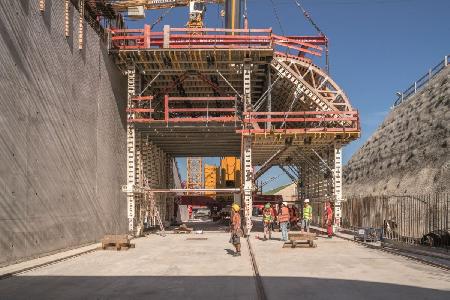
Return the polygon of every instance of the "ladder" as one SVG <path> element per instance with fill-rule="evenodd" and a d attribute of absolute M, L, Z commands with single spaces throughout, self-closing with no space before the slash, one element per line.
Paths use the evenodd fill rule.
<path fill-rule="evenodd" d="M 159 211 L 155 206 L 154 210 L 154 214 L 157 220 L 161 231 L 161 234 L 164 238 L 166 235 L 165 230 L 162 222 L 161 219 L 159 212 Z"/>
<path fill-rule="evenodd" d="M 160 228 L 161 234 L 164 238 L 166 235 L 166 234 L 164 226 L 162 222 L 160 214 L 158 209 L 156 205 L 155 204 L 154 193 L 149 192 L 150 204 L 152 211 L 153 209 L 154 215 L 154 216 L 156 219 Z"/>

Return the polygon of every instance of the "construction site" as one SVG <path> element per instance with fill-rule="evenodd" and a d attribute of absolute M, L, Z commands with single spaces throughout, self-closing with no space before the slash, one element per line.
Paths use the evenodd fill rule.
<path fill-rule="evenodd" d="M 344 166 L 343 148 L 361 137 L 360 113 L 329 71 L 329 40 L 299 0 L 291 3 L 318 34 L 312 35 L 279 33 L 271 27 L 255 28 L 249 20 L 249 5 L 246 0 L 25 0 L 0 3 L 0 123 L 0 299 L 320 299 L 333 296 L 339 299 L 448 299 L 450 295 L 450 189 L 450 154 L 447 147 L 450 137 L 450 72 L 448 57 L 401 95 L 382 125 Z M 165 20 L 174 11 L 185 12 L 185 27 L 174 27 Z M 276 167 L 289 181 L 272 192 L 265 192 L 281 178 L 271 173 Z M 219 28 L 208 23 L 212 7 L 217 8 Z M 289 230 L 287 239 L 281 223 L 286 210 Z M 272 213 L 270 229 L 265 222 L 268 208 Z M 418 126 L 409 121 L 417 116 Z"/>

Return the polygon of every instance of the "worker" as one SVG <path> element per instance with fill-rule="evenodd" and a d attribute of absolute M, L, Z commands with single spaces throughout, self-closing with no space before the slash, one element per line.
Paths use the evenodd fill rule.
<path fill-rule="evenodd" d="M 278 216 L 278 220 L 280 224 L 280 228 L 282 233 L 282 236 L 281 241 L 287 241 L 288 237 L 288 229 L 289 217 L 289 210 L 286 202 L 282 202 L 282 206 L 280 210 L 280 212 Z"/>
<path fill-rule="evenodd" d="M 308 203 L 310 202 L 309 199 L 305 199 L 304 201 L 304 205 L 302 217 L 302 226 L 301 230 L 303 233 L 306 229 L 306 232 L 309 232 L 309 229 L 312 217 L 312 206 Z"/>
<path fill-rule="evenodd" d="M 326 220 L 327 232 L 328 238 L 332 238 L 333 234 L 332 224 L 333 216 L 333 212 L 331 208 L 331 204 L 328 200 L 326 203 L 326 212 L 325 217 L 326 215 Z"/>
<path fill-rule="evenodd" d="M 293 230 L 297 227 L 298 219 L 298 214 L 297 209 L 295 205 L 292 205 L 290 209 L 289 208 L 290 218 L 290 229 Z"/>
<path fill-rule="evenodd" d="M 271 231 L 275 231 L 275 225 L 277 213 L 276 209 L 274 205 L 271 205 L 271 209 L 272 221 L 270 225 L 270 227 Z"/>
<path fill-rule="evenodd" d="M 191 205 L 189 205 L 188 208 L 189 220 L 193 219 L 192 218 L 193 210 Z"/>
<path fill-rule="evenodd" d="M 268 236 L 270 241 L 271 237 L 271 225 L 273 222 L 273 220 L 271 206 L 269 203 L 266 203 L 263 210 L 263 220 L 264 236 L 264 240 L 267 240 L 267 236 Z"/>
<path fill-rule="evenodd" d="M 243 234 L 241 227 L 241 225 L 240 206 L 237 204 L 233 204 L 232 207 L 231 228 L 231 235 L 230 242 L 232 243 L 236 250 L 233 256 L 241 256 L 241 249 L 240 238 Z"/>

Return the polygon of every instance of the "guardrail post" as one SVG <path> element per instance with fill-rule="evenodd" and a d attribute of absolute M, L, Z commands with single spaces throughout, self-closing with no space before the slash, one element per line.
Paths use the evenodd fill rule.
<path fill-rule="evenodd" d="M 169 96 L 167 95 L 165 95 L 165 118 L 166 124 L 168 127 L 169 117 Z"/>
<path fill-rule="evenodd" d="M 163 48 L 170 48 L 170 25 L 164 25 L 163 32 Z"/>
<path fill-rule="evenodd" d="M 151 29 L 149 25 L 147 24 L 145 24 L 144 27 L 144 47 L 145 49 L 149 49 L 151 44 Z"/>

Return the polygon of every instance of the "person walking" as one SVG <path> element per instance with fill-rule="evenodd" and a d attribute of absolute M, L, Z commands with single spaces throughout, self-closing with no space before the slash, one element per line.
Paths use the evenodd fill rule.
<path fill-rule="evenodd" d="M 264 240 L 267 240 L 267 236 L 268 236 L 270 241 L 271 237 L 271 225 L 273 221 L 271 206 L 269 203 L 266 203 L 263 210 L 263 220 L 264 236 Z"/>
<path fill-rule="evenodd" d="M 309 203 L 309 199 L 305 199 L 304 202 L 303 212 L 302 217 L 302 226 L 301 230 L 303 233 L 306 229 L 306 232 L 309 232 L 309 229 L 312 217 L 312 207 Z"/>
<path fill-rule="evenodd" d="M 275 231 L 275 224 L 277 220 L 276 221 L 277 216 L 277 212 L 275 206 L 273 205 L 271 205 L 270 211 L 271 209 L 272 221 L 270 225 L 272 233 L 273 232 Z"/>
<path fill-rule="evenodd" d="M 333 234 L 332 224 L 333 216 L 333 212 L 331 208 L 331 203 L 328 201 L 327 200 L 326 207 L 326 220 L 327 232 L 328 238 L 332 238 Z"/>
<path fill-rule="evenodd" d="M 288 230 L 287 226 L 288 226 L 290 214 L 289 216 L 289 210 L 286 202 L 283 202 L 280 210 L 280 214 L 278 216 L 278 220 L 280 224 L 280 227 L 282 235 L 281 241 L 287 241 L 288 237 Z"/>
<path fill-rule="evenodd" d="M 231 235 L 230 242 L 232 243 L 236 250 L 233 256 L 241 256 L 241 247 L 240 238 L 243 234 L 241 227 L 241 225 L 240 206 L 237 204 L 233 204 L 232 207 L 231 228 Z"/>

